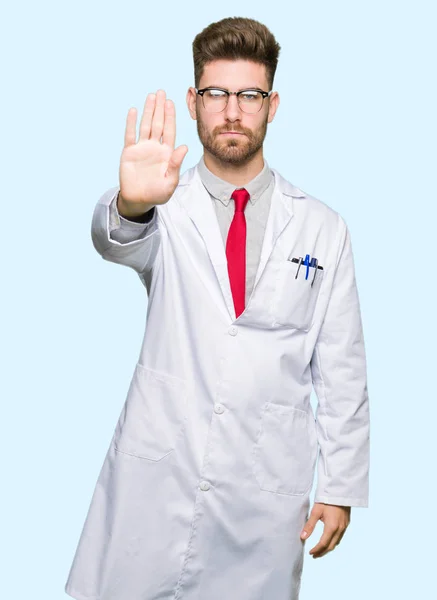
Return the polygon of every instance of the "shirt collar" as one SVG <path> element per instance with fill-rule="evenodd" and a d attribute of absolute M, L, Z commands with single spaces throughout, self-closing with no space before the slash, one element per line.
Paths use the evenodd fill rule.
<path fill-rule="evenodd" d="M 203 184 L 208 191 L 214 198 L 219 200 L 227 206 L 230 202 L 232 193 L 237 189 L 234 185 L 220 178 L 213 173 L 206 167 L 203 156 L 202 156 L 198 163 L 198 171 Z M 264 166 L 261 172 L 247 184 L 243 187 L 249 192 L 250 196 L 249 202 L 253 204 L 257 201 L 273 179 L 273 175 L 266 160 L 264 158 Z"/>

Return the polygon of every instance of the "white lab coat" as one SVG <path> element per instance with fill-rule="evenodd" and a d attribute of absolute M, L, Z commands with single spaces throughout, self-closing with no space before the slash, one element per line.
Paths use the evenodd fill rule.
<path fill-rule="evenodd" d="M 236 319 L 228 275 L 226 254 L 213 206 L 196 167 L 186 170 L 168 204 L 158 206 L 146 237 L 122 244 L 109 237 L 109 204 L 120 188 L 111 188 L 99 199 L 92 218 L 92 241 L 104 259 L 134 268 L 146 287 L 149 299 L 144 339 L 123 408 L 102 466 L 64 591 L 79 600 L 298 600 L 305 546 L 299 535 L 310 511 L 309 497 L 317 464 L 316 502 L 359 507 L 368 507 L 369 441 L 369 414 L 364 343 L 349 229 L 340 215 L 329 206 L 289 183 L 274 168 L 275 185 L 254 289 L 243 313 Z M 302 267 L 296 280 L 296 264 L 287 259 L 308 254 L 322 265 L 311 288 L 313 269 Z M 319 402 L 314 415 L 309 399 L 313 384 Z"/>

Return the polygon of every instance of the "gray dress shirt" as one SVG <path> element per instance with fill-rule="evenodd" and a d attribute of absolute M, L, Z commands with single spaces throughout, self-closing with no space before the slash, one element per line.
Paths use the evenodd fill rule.
<path fill-rule="evenodd" d="M 251 195 L 245 209 L 246 227 L 246 304 L 251 295 L 260 257 L 261 251 L 274 185 L 274 176 L 264 158 L 264 166 L 261 172 L 244 187 Z M 225 248 L 230 225 L 234 216 L 235 204 L 231 196 L 234 190 L 238 188 L 216 176 L 206 166 L 202 155 L 198 165 L 199 174 L 202 182 L 209 194 L 214 206 Z M 147 234 L 148 223 L 139 223 L 131 221 L 118 214 L 115 197 L 110 206 L 110 237 L 122 243 L 139 239 Z M 149 214 L 148 221 L 153 217 L 154 209 L 150 209 Z"/>

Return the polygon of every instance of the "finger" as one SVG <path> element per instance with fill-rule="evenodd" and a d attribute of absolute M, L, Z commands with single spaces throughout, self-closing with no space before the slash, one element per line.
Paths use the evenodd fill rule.
<path fill-rule="evenodd" d="M 337 529 L 332 529 L 325 526 L 323 533 L 317 545 L 309 551 L 309 554 L 316 555 L 322 552 L 324 553 L 328 548 L 337 532 Z"/>
<path fill-rule="evenodd" d="M 335 549 L 336 546 L 338 545 L 341 538 L 341 534 L 337 533 L 332 538 L 326 549 L 319 551 L 321 552 L 313 553 L 313 558 L 318 558 L 323 556 Z"/>
<path fill-rule="evenodd" d="M 139 141 L 149 140 L 152 120 L 155 108 L 155 103 L 156 95 L 153 93 L 148 93 L 147 97 L 145 102 L 139 130 Z"/>
<path fill-rule="evenodd" d="M 151 134 L 150 138 L 155 140 L 160 141 L 163 134 L 164 118 L 164 106 L 166 95 L 165 90 L 159 90 L 157 91 L 155 108 L 152 121 Z"/>
<path fill-rule="evenodd" d="M 162 142 L 168 145 L 172 148 L 174 148 L 175 142 L 176 132 L 175 109 L 174 103 L 169 98 L 165 101 L 164 124 L 164 128 L 162 138 Z"/>
<path fill-rule="evenodd" d="M 175 149 L 170 158 L 169 163 L 167 169 L 167 176 L 171 178 L 179 177 L 179 173 L 182 162 L 184 158 L 188 151 L 188 147 L 186 145 L 182 145 Z"/>
<path fill-rule="evenodd" d="M 301 532 L 301 539 L 306 540 L 312 533 L 316 525 L 323 513 L 323 508 L 319 507 L 318 505 L 314 505 L 310 515 Z"/>
<path fill-rule="evenodd" d="M 136 130 L 137 112 L 135 106 L 129 109 L 126 120 L 126 124 L 124 140 L 124 147 L 126 147 L 136 143 Z"/>
<path fill-rule="evenodd" d="M 340 533 L 337 543 L 337 545 L 340 543 L 346 531 L 347 527 L 343 529 Z"/>

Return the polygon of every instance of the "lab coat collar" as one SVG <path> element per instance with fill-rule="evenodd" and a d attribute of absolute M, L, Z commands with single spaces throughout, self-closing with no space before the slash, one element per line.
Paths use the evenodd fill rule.
<path fill-rule="evenodd" d="M 273 173 L 275 177 L 275 183 L 278 187 L 281 192 L 289 196 L 296 197 L 305 197 L 305 193 L 299 188 L 295 186 L 288 181 L 279 174 L 275 169 L 270 167 L 270 169 Z M 182 176 L 180 177 L 179 186 L 189 185 L 193 179 L 200 178 L 197 164 L 195 166 L 191 168 L 184 172 Z"/>
<path fill-rule="evenodd" d="M 204 156 L 202 156 L 197 165 L 198 171 L 204 185 L 207 189 L 214 202 L 220 202 L 227 207 L 231 201 L 232 194 L 238 187 L 212 173 L 205 163 Z M 258 202 L 264 191 L 268 188 L 272 181 L 273 175 L 266 159 L 263 158 L 264 165 L 261 171 L 243 186 L 249 193 L 249 204 L 253 205 Z"/>
<path fill-rule="evenodd" d="M 218 298 L 211 286 L 211 294 L 221 309 L 224 299 L 228 314 L 232 321 L 236 321 L 236 316 L 229 279 L 226 254 L 216 214 L 208 192 L 203 184 L 196 164 L 186 171 L 180 178 L 178 187 L 182 190 L 179 198 L 180 204 L 192 220 L 203 240 L 210 258 L 223 296 Z M 292 220 L 294 213 L 293 205 L 295 200 L 305 198 L 306 194 L 300 189 L 289 182 L 278 173 L 275 169 L 271 168 L 275 180 L 270 209 L 263 241 L 260 259 L 252 294 L 256 292 L 256 286 L 264 271 L 265 267 L 280 236 L 284 249 L 292 243 L 292 228 L 288 226 Z M 246 298 L 246 310 L 239 316 L 238 320 L 244 320 L 250 300 Z M 214 286 L 209 279 L 207 285 Z"/>

